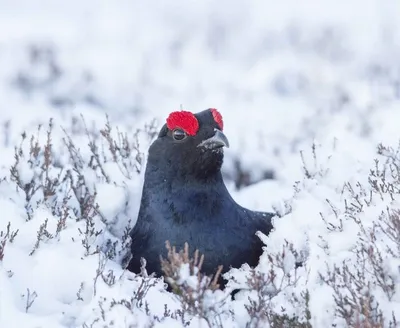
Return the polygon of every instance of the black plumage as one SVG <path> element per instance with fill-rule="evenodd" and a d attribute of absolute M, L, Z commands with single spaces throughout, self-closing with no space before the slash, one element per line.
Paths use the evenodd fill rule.
<path fill-rule="evenodd" d="M 208 109 L 196 114 L 181 111 L 172 113 L 159 133 L 158 138 L 150 145 L 140 208 L 137 221 L 131 232 L 132 242 L 132 256 L 128 269 L 136 273 L 140 273 L 140 257 L 146 258 L 148 274 L 155 272 L 158 277 L 162 275 L 160 260 L 160 254 L 165 258 L 167 253 L 165 245 L 167 239 L 180 250 L 187 241 L 191 250 L 199 249 L 204 255 L 203 273 L 214 274 L 219 265 L 223 265 L 223 273 L 234 267 L 239 268 L 244 262 L 252 266 L 257 265 L 263 244 L 255 234 L 259 230 L 268 235 L 272 228 L 271 219 L 274 213 L 255 212 L 238 205 L 230 195 L 224 183 L 221 172 L 224 154 L 223 147 L 229 145 L 227 138 L 222 132 L 223 124 L 221 115 L 214 109 Z"/>

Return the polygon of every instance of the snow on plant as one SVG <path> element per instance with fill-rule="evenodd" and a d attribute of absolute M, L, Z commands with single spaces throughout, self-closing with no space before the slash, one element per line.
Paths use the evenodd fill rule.
<path fill-rule="evenodd" d="M 0 203 L 6 219 L 0 222 L 0 259 L 2 285 L 8 290 L 17 289 L 21 298 L 14 300 L 18 310 L 28 315 L 35 313 L 36 325 L 100 327 L 122 323 L 134 327 L 177 327 L 205 325 L 209 327 L 315 327 L 335 325 L 341 327 L 397 327 L 399 318 L 400 216 L 399 198 L 400 190 L 400 149 L 382 145 L 377 146 L 376 159 L 365 162 L 346 155 L 347 148 L 336 140 L 333 146 L 315 144 L 298 156 L 303 166 L 303 179 L 294 183 L 292 197 L 283 202 L 274 221 L 275 229 L 268 237 L 260 233 L 254 238 L 261 238 L 266 246 L 258 268 L 244 266 L 224 274 L 230 280 L 224 292 L 218 289 L 219 270 L 213 278 L 201 274 L 202 263 L 207 260 L 195 250 L 190 257 L 188 244 L 180 251 L 167 243 L 168 257 L 159 261 L 166 276 L 156 278 L 147 274 L 144 260 L 140 276 L 123 270 L 129 258 L 129 231 L 133 224 L 131 188 L 141 177 L 145 155 L 140 150 L 139 134 L 144 142 L 150 142 L 155 134 L 153 124 L 129 135 L 113 129 L 108 121 L 105 128 L 96 134 L 85 128 L 81 131 L 87 142 L 87 148 L 74 141 L 80 138 L 79 134 L 71 136 L 64 130 L 62 144 L 54 140 L 56 125 L 51 119 L 44 133 L 41 126 L 33 136 L 21 135 L 21 142 L 15 149 L 15 158 L 8 175 L 2 178 Z M 229 292 L 235 289 L 241 289 L 232 300 Z M 170 285 L 172 293 L 165 290 L 166 283 Z M 49 318 L 58 313 L 65 313 L 54 319 Z"/>
<path fill-rule="evenodd" d="M 88 150 L 72 141 L 72 137 L 65 131 L 63 140 L 53 140 L 54 122 L 50 120 L 45 133 L 42 126 L 38 126 L 37 133 L 29 137 L 24 132 L 21 136 L 21 142 L 15 149 L 15 160 L 9 171 L 9 175 L 2 178 L 0 185 L 3 216 L 0 228 L 0 264 L 9 277 L 2 276 L 2 285 L 11 285 L 20 291 L 21 298 L 17 303 L 27 313 L 33 309 L 42 314 L 43 318 L 37 320 L 38 324 L 46 321 L 45 314 L 64 309 L 65 314 L 59 325 L 71 320 L 73 325 L 86 320 L 84 315 L 76 307 L 81 302 L 86 303 L 100 299 L 104 288 L 110 288 L 126 279 L 123 270 L 124 263 L 129 259 L 129 231 L 133 221 L 129 214 L 131 206 L 129 178 L 140 179 L 144 155 L 139 150 L 139 140 L 150 142 L 154 135 L 154 125 L 150 125 L 131 134 L 114 131 L 109 122 L 98 135 L 91 134 L 88 129 L 84 130 L 87 140 Z M 129 290 L 139 301 L 145 297 L 145 293 L 134 290 L 135 277 Z M 108 203 L 105 199 L 107 195 L 113 195 Z M 86 263 L 81 272 L 79 262 Z M 73 308 L 65 308 L 68 304 L 76 304 Z M 49 309 L 46 304 L 56 304 Z M 30 271 L 30 275 L 24 275 L 24 271 Z M 146 286 L 155 284 L 146 281 Z"/>
<path fill-rule="evenodd" d="M 308 152 L 301 155 L 304 165 L 304 179 L 295 184 L 293 198 L 287 201 L 280 217 L 275 220 L 275 231 L 268 236 L 260 236 L 267 246 L 258 268 L 231 270 L 230 275 L 238 286 L 249 289 L 246 307 L 250 319 L 249 327 L 277 326 L 304 327 L 318 327 L 335 325 L 339 327 L 397 327 L 400 314 L 400 292 L 399 288 L 400 270 L 400 216 L 399 200 L 400 190 L 400 149 L 379 145 L 375 161 L 371 161 L 371 170 L 365 170 L 365 163 L 347 167 L 353 177 L 348 181 L 349 172 L 337 173 L 335 169 L 350 161 L 343 154 L 341 146 L 336 143 L 334 149 L 314 144 Z"/>

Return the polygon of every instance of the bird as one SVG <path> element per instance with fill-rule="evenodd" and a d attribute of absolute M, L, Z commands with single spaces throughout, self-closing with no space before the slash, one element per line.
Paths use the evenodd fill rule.
<path fill-rule="evenodd" d="M 167 257 L 166 240 L 178 249 L 183 249 L 186 242 L 192 250 L 197 249 L 204 257 L 201 273 L 212 276 L 221 264 L 223 268 L 222 273 L 226 272 L 231 268 L 238 268 L 245 263 L 253 267 L 257 265 L 264 245 L 255 233 L 259 231 L 267 235 L 273 230 L 272 219 L 276 213 L 255 211 L 242 207 L 233 199 L 224 182 L 221 170 L 224 157 L 224 148 L 229 148 L 229 141 L 223 131 L 224 125 L 222 114 L 214 107 L 195 113 L 184 110 L 175 111 L 169 114 L 157 137 L 149 147 L 140 206 L 136 222 L 130 233 L 131 241 L 131 258 L 127 270 L 139 274 L 141 270 L 141 258 L 146 259 L 146 271 L 160 277 L 163 276 L 159 257 Z M 222 290 L 226 283 L 221 277 L 219 283 Z"/>

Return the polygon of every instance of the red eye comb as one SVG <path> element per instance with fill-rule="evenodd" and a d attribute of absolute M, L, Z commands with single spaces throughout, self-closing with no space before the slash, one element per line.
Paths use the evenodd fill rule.
<path fill-rule="evenodd" d="M 173 129 L 179 128 L 183 129 L 188 135 L 192 136 L 196 135 L 197 132 L 199 128 L 199 124 L 197 119 L 194 115 L 193 113 L 186 111 L 175 111 L 170 114 L 167 119 L 167 127 L 171 130 L 175 130 Z"/>
<path fill-rule="evenodd" d="M 223 129 L 223 120 L 222 116 L 217 109 L 213 108 L 210 109 L 210 110 L 213 116 L 214 120 L 217 124 L 222 131 Z"/>

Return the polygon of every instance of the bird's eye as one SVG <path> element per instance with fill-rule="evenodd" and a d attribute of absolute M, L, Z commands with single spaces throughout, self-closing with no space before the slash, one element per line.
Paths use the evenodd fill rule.
<path fill-rule="evenodd" d="M 186 138 L 186 133 L 181 129 L 176 129 L 172 131 L 172 135 L 175 140 L 180 141 Z"/>

